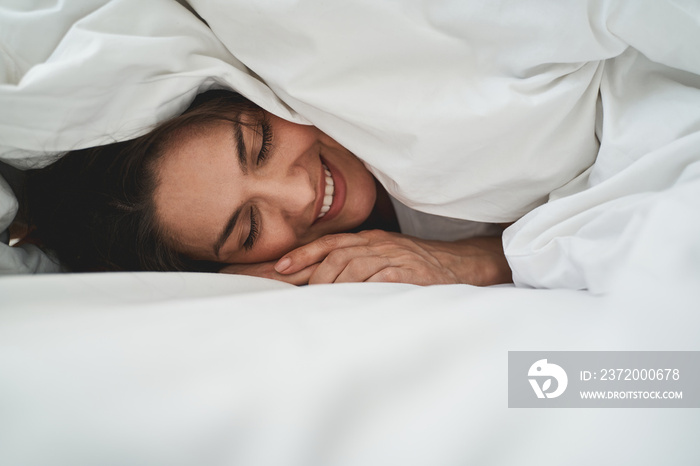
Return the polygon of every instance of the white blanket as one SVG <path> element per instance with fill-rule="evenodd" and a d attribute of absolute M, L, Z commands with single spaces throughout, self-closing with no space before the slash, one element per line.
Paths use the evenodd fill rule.
<path fill-rule="evenodd" d="M 590 0 L 573 6 L 541 0 L 515 4 L 503 2 L 344 2 L 340 5 L 321 1 L 190 1 L 212 30 L 172 0 L 59 2 L 53 9 L 12 5 L 0 10 L 3 73 L 0 99 L 5 110 L 0 117 L 0 158 L 20 167 L 46 162 L 48 154 L 138 135 L 155 123 L 182 110 L 196 92 L 215 85 L 233 87 L 272 112 L 297 121 L 309 120 L 361 157 L 395 197 L 417 209 L 444 216 L 485 221 L 513 221 L 547 201 L 550 194 L 567 197 L 544 205 L 518 222 L 505 236 L 506 251 L 518 285 L 608 290 L 609 276 L 626 262 L 627 249 L 644 247 L 630 234 L 648 221 L 650 189 L 671 202 L 665 192 L 678 184 L 692 184 L 691 166 L 700 153 L 695 136 L 699 128 L 700 8 L 695 0 L 641 1 Z M 692 219 L 690 229 L 696 228 L 697 207 L 691 202 L 678 208 L 680 217 Z M 691 255 L 695 242 L 674 244 L 675 249 Z M 646 175 L 618 173 L 642 165 Z M 675 232 L 681 218 L 674 216 L 668 228 Z M 621 220 L 642 217 L 634 225 Z M 5 213 L 1 229 L 12 215 Z"/>

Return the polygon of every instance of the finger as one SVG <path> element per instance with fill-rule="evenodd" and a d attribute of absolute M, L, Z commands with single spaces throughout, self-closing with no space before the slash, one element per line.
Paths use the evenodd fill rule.
<path fill-rule="evenodd" d="M 406 270 L 399 267 L 387 267 L 380 270 L 365 281 L 368 282 L 377 282 L 400 283 L 407 283 L 418 284 L 415 280 L 411 280 L 409 274 L 406 273 Z"/>
<path fill-rule="evenodd" d="M 312 265 L 292 274 L 280 274 L 275 271 L 271 278 L 288 283 L 299 286 L 308 284 L 310 278 L 318 266 L 320 264 L 312 264 Z"/>
<path fill-rule="evenodd" d="M 329 253 L 337 249 L 367 244 L 368 239 L 358 234 L 335 234 L 333 235 L 327 235 L 315 240 L 288 253 L 277 262 L 274 267 L 277 272 L 285 274 L 295 273 L 315 263 L 323 261 Z"/>
<path fill-rule="evenodd" d="M 266 263 L 242 264 L 231 264 L 224 267 L 219 270 L 220 273 L 237 274 L 254 276 L 265 277 L 272 271 L 274 271 L 274 263 L 270 262 L 264 262 Z"/>
<path fill-rule="evenodd" d="M 336 278 L 334 283 L 363 282 L 368 280 L 368 279 L 384 269 L 391 266 L 391 262 L 388 258 L 380 256 L 353 258 Z"/>
<path fill-rule="evenodd" d="M 282 275 L 275 271 L 273 262 L 268 263 L 252 264 L 233 264 L 223 268 L 218 272 L 224 273 L 254 276 L 281 281 L 295 285 L 304 285 L 308 283 L 309 279 L 318 266 L 318 264 L 313 264 L 295 273 Z"/>
<path fill-rule="evenodd" d="M 309 284 L 332 283 L 336 282 L 339 276 L 350 266 L 349 272 L 355 272 L 348 276 L 346 280 L 356 281 L 351 277 L 363 275 L 363 279 L 372 275 L 371 264 L 374 258 L 381 257 L 373 253 L 370 247 L 364 246 L 357 246 L 338 249 L 331 251 L 321 262 L 318 267 L 309 280 Z M 362 269 L 368 269 L 363 274 Z"/>

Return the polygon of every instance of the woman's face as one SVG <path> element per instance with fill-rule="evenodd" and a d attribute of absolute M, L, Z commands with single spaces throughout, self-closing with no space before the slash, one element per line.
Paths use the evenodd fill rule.
<path fill-rule="evenodd" d="M 327 234 L 345 231 L 361 224 L 372 211 L 376 197 L 375 181 L 359 159 L 315 127 L 291 123 L 266 112 L 264 122 L 249 126 L 223 121 L 210 122 L 183 130 L 176 134 L 155 166 L 157 181 L 154 197 L 157 220 L 178 251 L 194 259 L 230 263 L 253 263 L 277 259 L 287 252 Z"/>

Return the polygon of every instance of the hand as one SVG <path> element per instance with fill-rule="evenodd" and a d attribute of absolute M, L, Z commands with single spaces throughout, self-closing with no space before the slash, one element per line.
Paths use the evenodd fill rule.
<path fill-rule="evenodd" d="M 379 230 L 373 230 L 352 234 L 327 235 L 287 254 L 277 262 L 275 269 L 278 274 L 302 280 L 308 276 L 308 284 L 371 281 L 408 283 L 421 285 L 459 283 L 464 283 L 482 286 L 512 281 L 510 269 L 504 256 L 500 238 L 474 238 L 453 242 L 428 241 Z"/>
<path fill-rule="evenodd" d="M 218 271 L 221 273 L 238 274 L 255 276 L 265 278 L 273 279 L 289 283 L 295 285 L 303 285 L 307 284 L 311 275 L 319 264 L 314 264 L 296 273 L 284 274 L 278 273 L 274 268 L 276 261 L 270 262 L 247 264 L 234 264 L 228 265 Z"/>

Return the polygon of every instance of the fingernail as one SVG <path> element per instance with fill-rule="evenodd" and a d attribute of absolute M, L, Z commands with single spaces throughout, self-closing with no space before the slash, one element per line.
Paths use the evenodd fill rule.
<path fill-rule="evenodd" d="M 277 262 L 278 263 L 274 266 L 275 270 L 279 273 L 281 273 L 288 269 L 291 265 L 291 259 L 287 257 L 286 257 Z"/>

